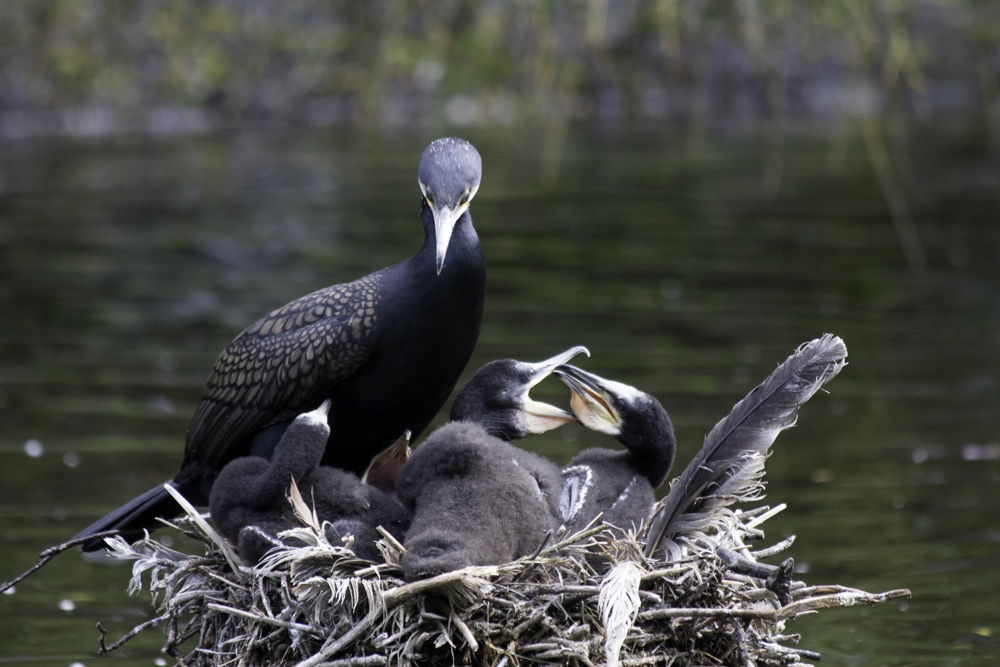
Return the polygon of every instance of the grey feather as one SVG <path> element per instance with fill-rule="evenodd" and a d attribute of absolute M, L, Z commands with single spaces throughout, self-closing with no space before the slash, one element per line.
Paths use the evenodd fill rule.
<path fill-rule="evenodd" d="M 735 501 L 753 497 L 759 491 L 764 462 L 777 435 L 795 424 L 799 407 L 810 398 L 846 364 L 847 349 L 842 340 L 830 333 L 801 346 L 762 383 L 735 405 L 731 412 L 712 429 L 699 452 L 674 484 L 651 522 L 646 549 L 647 556 L 659 550 L 675 553 L 675 545 L 669 543 L 672 537 L 681 533 L 704 529 L 712 524 L 714 511 Z"/>

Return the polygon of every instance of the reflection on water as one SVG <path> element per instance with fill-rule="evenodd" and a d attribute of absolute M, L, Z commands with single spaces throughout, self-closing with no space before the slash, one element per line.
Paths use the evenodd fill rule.
<path fill-rule="evenodd" d="M 504 355 L 534 361 L 579 343 L 593 351 L 585 367 L 655 393 L 671 413 L 679 434 L 679 466 L 689 459 L 713 424 L 798 344 L 829 330 L 845 338 L 850 366 L 803 410 L 799 427 L 783 434 L 768 465 L 769 500 L 790 508 L 769 523 L 769 540 L 799 536 L 791 552 L 809 583 L 838 583 L 877 591 L 909 586 L 915 598 L 900 605 L 830 611 L 787 628 L 804 634 L 803 647 L 824 652 L 824 664 L 992 664 L 998 653 L 1000 462 L 997 458 L 1000 298 L 997 172 L 973 137 L 915 134 L 900 165 L 930 269 L 923 277 L 910 273 L 859 142 L 833 160 L 824 134 L 789 139 L 779 194 L 761 195 L 765 145 L 752 137 L 713 141 L 693 154 L 677 136 L 637 132 L 621 137 L 570 135 L 558 185 L 539 187 L 538 136 L 470 135 L 484 157 L 484 181 L 472 211 L 489 262 L 486 322 L 471 368 Z M 321 286 L 351 279 L 414 253 L 421 242 L 415 164 L 427 137 L 312 134 L 140 143 L 13 142 L 0 151 L 0 397 L 1 580 L 31 565 L 41 549 L 67 538 L 100 515 L 177 472 L 187 423 L 217 353 L 239 330 L 273 307 Z M 116 637 L 150 614 L 148 599 L 126 597 L 127 568 L 102 566 L 67 553 L 0 601 L 0 663 L 95 664 L 98 619 Z M 603 437 L 570 427 L 523 443 L 563 462 L 584 446 L 609 444 Z M 154 630 L 105 661 L 150 664 L 158 655 L 161 637 Z M 563 385 L 551 380 L 534 390 L 546 400 L 567 402 Z"/>

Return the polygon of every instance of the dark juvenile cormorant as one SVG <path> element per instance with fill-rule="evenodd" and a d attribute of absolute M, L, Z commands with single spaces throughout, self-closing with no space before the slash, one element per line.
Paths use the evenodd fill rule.
<path fill-rule="evenodd" d="M 522 463 L 530 454 L 486 433 L 482 426 L 468 422 L 451 422 L 435 431 L 415 452 L 409 463 L 403 470 L 397 487 L 400 498 L 413 512 L 409 530 L 404 541 L 406 549 L 401 562 L 405 576 L 410 579 L 422 578 L 472 565 L 500 564 L 530 553 L 539 546 L 553 525 L 550 503 L 542 488 L 546 479 L 537 477 Z M 547 481 L 550 488 L 557 488 L 559 479 L 555 469 Z"/>
<path fill-rule="evenodd" d="M 284 432 L 270 460 L 255 456 L 242 457 L 229 462 L 218 476 L 210 495 L 210 512 L 221 533 L 237 545 L 241 558 L 249 564 L 257 563 L 268 550 L 283 543 L 277 536 L 282 531 L 300 526 L 287 499 L 290 483 L 294 481 L 306 503 L 314 508 L 318 520 L 331 522 L 326 535 L 336 545 L 348 532 L 354 536 L 353 550 L 357 556 L 376 561 L 380 555 L 375 543 L 381 536 L 375 528 L 380 525 L 401 541 L 409 522 L 409 512 L 396 500 L 370 485 L 362 483 L 353 473 L 319 464 L 331 432 L 326 420 L 330 404 L 327 400 L 317 410 L 298 416 Z"/>
<path fill-rule="evenodd" d="M 289 421 L 330 399 L 329 424 L 332 432 L 322 462 L 361 475 L 371 458 L 408 429 L 416 439 L 445 402 L 472 353 L 480 331 L 485 290 L 485 269 L 482 250 L 467 209 L 481 182 L 481 158 L 473 146 L 462 139 L 447 138 L 434 141 L 423 151 L 417 177 L 422 193 L 421 216 L 425 234 L 423 246 L 415 256 L 350 283 L 328 287 L 291 302 L 248 327 L 220 355 L 190 425 L 183 463 L 172 484 L 194 504 L 206 504 L 215 477 L 228 461 L 251 453 L 269 457 Z M 77 538 L 114 528 L 131 537 L 157 525 L 155 518 L 176 516 L 180 508 L 160 485 L 86 528 Z M 103 548 L 102 541 L 90 542 L 85 549 Z"/>
<path fill-rule="evenodd" d="M 599 448 L 585 450 L 572 459 L 563 470 L 562 485 L 559 501 L 559 516 L 571 533 L 583 529 L 600 514 L 602 521 L 622 530 L 636 528 L 650 518 L 655 500 L 654 491 L 665 479 L 673 463 L 676 443 L 672 424 L 666 412 L 656 398 L 628 385 L 604 379 L 570 365 L 562 365 L 554 371 L 572 391 L 571 407 L 578 420 L 588 428 L 617 438 L 627 450 L 621 451 Z"/>
<path fill-rule="evenodd" d="M 506 441 L 521 439 L 529 435 L 543 433 L 574 420 L 573 416 L 561 409 L 532 399 L 529 394 L 531 389 L 551 374 L 561 365 L 582 353 L 589 356 L 589 351 L 584 346 L 577 346 L 546 360 L 535 363 L 506 359 L 491 361 L 478 370 L 457 395 L 450 414 L 451 421 L 466 421 L 476 423 L 484 427 L 489 434 Z"/>
<path fill-rule="evenodd" d="M 453 421 L 437 430 L 418 448 L 401 473 L 396 490 L 400 498 L 414 514 L 403 545 L 407 548 L 401 562 L 406 578 L 415 579 L 469 566 L 503 563 L 534 552 L 554 526 L 561 475 L 558 468 L 544 458 L 510 445 L 507 441 L 550 430 L 574 419 L 570 413 L 529 398 L 528 391 L 560 365 L 586 349 L 579 346 L 536 365 L 507 359 L 491 362 L 478 371 L 456 398 L 451 414 Z"/>

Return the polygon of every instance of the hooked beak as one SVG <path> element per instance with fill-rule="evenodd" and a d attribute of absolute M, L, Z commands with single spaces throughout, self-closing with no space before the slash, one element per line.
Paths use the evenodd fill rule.
<path fill-rule="evenodd" d="M 449 207 L 445 206 L 440 209 L 431 206 L 435 223 L 436 251 L 436 271 L 439 276 L 443 268 L 451 235 L 458 220 L 468 207 L 467 203 L 452 211 Z"/>
<path fill-rule="evenodd" d="M 422 182 L 418 181 L 425 198 L 432 211 L 434 219 L 436 244 L 435 251 L 436 272 L 439 276 L 443 268 L 451 236 L 460 217 L 467 211 L 472 200 L 478 190 L 478 183 L 467 193 L 467 197 L 463 197 L 465 203 L 459 203 L 453 210 L 445 204 L 439 209 L 433 199 L 428 197 L 426 186 Z"/>
<path fill-rule="evenodd" d="M 617 436 L 621 433 L 621 417 L 613 406 L 604 379 L 571 365 L 565 364 L 554 370 L 555 374 L 569 387 L 572 393 L 571 408 L 579 421 L 589 429 L 608 435 Z"/>
<path fill-rule="evenodd" d="M 522 409 L 525 414 L 528 431 L 534 434 L 540 434 L 556 428 L 571 421 L 575 421 L 573 414 L 551 405 L 533 400 L 529 395 L 530 389 L 552 374 L 559 367 L 581 353 L 590 355 L 589 351 L 584 346 L 576 346 L 562 353 L 544 361 L 526 365 L 531 367 L 531 380 L 525 385 L 522 402 Z"/>

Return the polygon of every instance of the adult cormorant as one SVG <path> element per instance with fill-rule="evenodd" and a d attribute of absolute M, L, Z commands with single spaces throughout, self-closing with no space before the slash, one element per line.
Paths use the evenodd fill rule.
<path fill-rule="evenodd" d="M 530 398 L 528 391 L 561 364 L 587 349 L 578 346 L 546 361 L 533 364 L 508 359 L 491 362 L 480 369 L 456 397 L 451 414 L 453 421 L 437 430 L 420 445 L 402 471 L 396 488 L 400 499 L 414 513 L 404 543 L 406 550 L 401 563 L 406 578 L 416 579 L 468 566 L 503 563 L 528 554 L 540 545 L 548 531 L 556 527 L 555 518 L 561 476 L 557 466 L 539 456 L 510 445 L 507 441 L 548 431 L 574 419 L 570 413 Z"/>
<path fill-rule="evenodd" d="M 668 415 L 656 398 L 633 387 L 599 377 L 571 365 L 562 365 L 554 371 L 572 391 L 571 407 L 578 420 L 588 428 L 617 438 L 627 450 L 621 451 L 599 448 L 585 450 L 572 459 L 563 471 L 558 514 L 571 533 L 583 529 L 599 515 L 603 521 L 621 530 L 636 528 L 650 518 L 655 501 L 654 490 L 665 480 L 674 460 L 676 444 L 673 428 Z"/>
<path fill-rule="evenodd" d="M 277 537 L 280 532 L 299 526 L 287 498 L 290 485 L 293 481 L 321 522 L 328 522 L 328 538 L 335 544 L 348 533 L 354 536 L 354 553 L 363 558 L 376 561 L 380 555 L 375 543 L 381 537 L 375 527 L 382 526 L 401 541 L 409 522 L 409 512 L 395 499 L 361 480 L 351 472 L 320 465 L 331 430 L 326 422 L 330 401 L 326 401 L 318 409 L 298 416 L 284 432 L 270 460 L 252 455 L 231 460 L 223 469 L 216 480 L 210 495 L 210 507 L 212 518 L 221 533 L 238 546 L 241 559 L 250 564 L 256 563 L 273 547 L 288 543 Z"/>
<path fill-rule="evenodd" d="M 485 269 L 482 250 L 467 209 L 481 182 L 481 157 L 472 145 L 458 138 L 434 140 L 423 152 L 418 171 L 425 241 L 415 256 L 350 283 L 328 287 L 291 302 L 248 327 L 220 355 L 190 425 L 181 471 L 170 483 L 195 504 L 206 504 L 215 478 L 228 461 L 251 453 L 269 458 L 289 421 L 331 399 L 328 421 L 332 431 L 322 462 L 361 475 L 370 460 L 408 429 L 416 439 L 445 402 L 472 353 L 480 331 L 485 290 Z M 156 517 L 173 517 L 181 510 L 161 485 L 157 486 L 85 529 L 77 538 L 112 529 L 133 537 L 143 529 L 156 527 Z M 84 549 L 100 549 L 104 543 L 94 540 Z"/>

